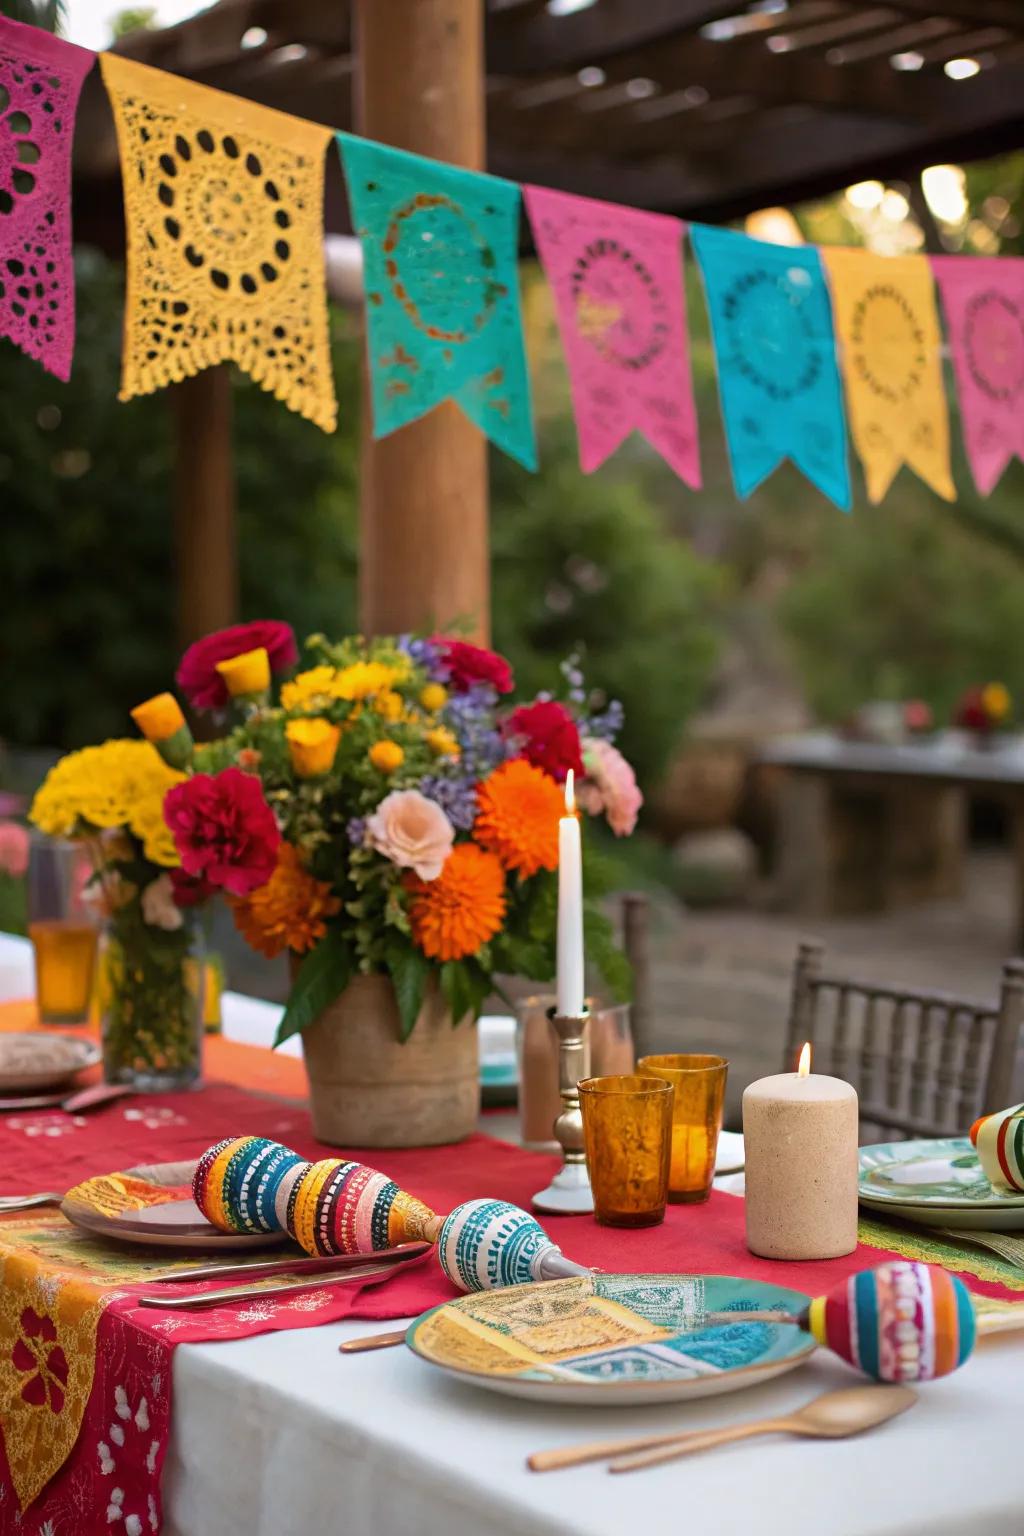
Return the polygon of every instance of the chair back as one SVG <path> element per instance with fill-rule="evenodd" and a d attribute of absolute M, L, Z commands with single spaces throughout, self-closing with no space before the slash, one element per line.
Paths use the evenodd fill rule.
<path fill-rule="evenodd" d="M 998 1001 L 984 1002 L 927 990 L 900 988 L 825 971 L 823 945 L 815 942 L 800 943 L 795 961 L 784 1070 L 794 1070 L 803 1041 L 812 1041 L 814 1070 L 849 1080 L 859 1091 L 862 1141 L 879 1140 L 878 1131 L 888 1131 L 898 1138 L 964 1135 L 975 1117 L 1010 1105 L 1015 1060 L 1024 1017 L 1024 961 L 1005 962 Z"/>

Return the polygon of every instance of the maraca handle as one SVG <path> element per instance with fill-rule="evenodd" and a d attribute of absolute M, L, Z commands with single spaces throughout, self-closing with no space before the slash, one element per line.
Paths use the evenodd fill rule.
<path fill-rule="evenodd" d="M 543 1253 L 538 1263 L 539 1278 L 544 1281 L 579 1276 L 591 1275 L 592 1271 L 589 1267 L 580 1265 L 564 1256 L 559 1249 L 553 1248 Z"/>

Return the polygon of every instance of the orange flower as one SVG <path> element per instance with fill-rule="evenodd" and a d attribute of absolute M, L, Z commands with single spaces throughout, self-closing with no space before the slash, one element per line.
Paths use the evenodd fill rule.
<path fill-rule="evenodd" d="M 459 960 L 473 954 L 500 930 L 505 916 L 504 874 L 499 859 L 472 843 L 455 845 L 436 880 L 425 882 L 413 876 L 408 883 L 412 896 L 409 914 L 414 941 L 426 956 L 443 962 Z"/>
<path fill-rule="evenodd" d="M 246 897 L 232 902 L 235 925 L 249 944 L 269 958 L 273 958 L 287 948 L 302 954 L 311 949 L 326 932 L 325 919 L 337 913 L 341 906 L 340 899 L 332 894 L 329 886 L 310 875 L 303 866 L 296 847 L 283 841 L 279 846 L 276 868 L 269 881 Z"/>
<path fill-rule="evenodd" d="M 562 790 L 548 774 L 524 760 L 517 759 L 500 766 L 478 789 L 478 814 L 474 827 L 474 836 L 485 847 L 497 854 L 505 868 L 529 877 L 541 869 L 555 870 L 558 863 L 558 823 L 565 810 Z"/>

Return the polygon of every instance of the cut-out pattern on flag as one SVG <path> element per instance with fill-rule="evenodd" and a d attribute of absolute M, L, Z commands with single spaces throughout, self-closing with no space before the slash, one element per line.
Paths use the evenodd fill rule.
<path fill-rule="evenodd" d="M 583 472 L 596 470 L 634 429 L 639 430 L 681 478 L 695 489 L 701 486 L 698 433 L 688 351 L 682 252 L 683 224 L 677 219 L 534 186 L 524 186 L 523 192 L 539 256 L 554 295 L 560 333 L 569 371 Z"/>
<path fill-rule="evenodd" d="M 537 464 L 521 317 L 517 257 L 520 191 L 515 183 L 440 163 L 343 133 L 338 135 L 355 227 L 362 240 L 374 437 L 381 438 L 423 415 L 447 398 L 455 399 L 467 415 L 497 445 L 532 470 Z"/>
<path fill-rule="evenodd" d="M 284 403 L 329 432 L 336 424 L 336 406 L 329 348 L 323 250 L 323 156 L 332 131 L 107 53 L 100 62 L 115 116 L 122 163 L 127 241 L 127 287 L 121 400 L 146 393 L 230 359 Z"/>
<path fill-rule="evenodd" d="M 851 499 L 845 424 L 830 303 L 816 248 L 786 247 L 758 241 L 732 231 L 693 224 L 690 232 L 705 286 L 717 362 L 720 396 L 736 494 L 746 498 L 787 456 L 839 507 L 848 511 Z"/>
<path fill-rule="evenodd" d="M 1024 260 L 1009 258 L 963 258 L 954 256 L 930 258 L 933 274 L 941 292 L 950 349 L 956 375 L 964 441 L 974 480 L 982 495 L 990 494 L 1013 455 L 1024 459 Z"/>
<path fill-rule="evenodd" d="M 948 415 L 942 379 L 940 332 L 931 271 L 926 256 L 877 256 L 859 249 L 824 249 L 821 254 L 829 277 L 852 435 L 864 469 L 870 501 L 879 503 L 904 461 L 943 498 L 953 500 L 956 494 L 951 472 Z"/>
<path fill-rule="evenodd" d="M 71 157 L 76 113 L 82 83 L 96 55 L 31 26 L 19 24 L 0 16 L 0 333 L 62 380 L 70 376 L 75 329 L 71 202 Z"/>

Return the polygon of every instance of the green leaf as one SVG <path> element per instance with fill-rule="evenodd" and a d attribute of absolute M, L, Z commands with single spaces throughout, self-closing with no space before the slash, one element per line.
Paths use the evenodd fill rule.
<path fill-rule="evenodd" d="M 317 1016 L 337 998 L 347 985 L 353 972 L 353 962 L 348 946 L 338 930 L 330 929 L 325 936 L 303 960 L 296 975 L 285 1011 L 273 1042 L 275 1047 L 306 1028 Z"/>
<path fill-rule="evenodd" d="M 627 959 L 615 942 L 613 926 L 605 913 L 598 908 L 584 904 L 584 925 L 585 949 L 588 960 L 597 967 L 615 1002 L 621 1002 L 630 998 L 632 987 L 632 969 Z"/>
<path fill-rule="evenodd" d="M 395 990 L 400 1018 L 401 1041 L 406 1041 L 413 1030 L 421 1008 L 425 988 L 431 969 L 430 962 L 421 953 L 410 946 L 397 943 L 387 946 L 386 960 Z"/>

